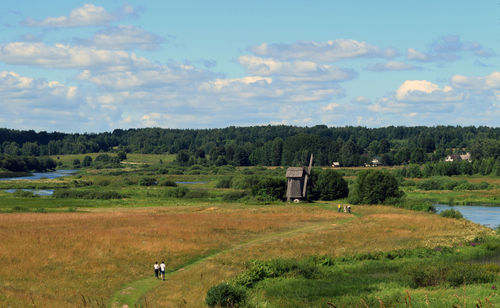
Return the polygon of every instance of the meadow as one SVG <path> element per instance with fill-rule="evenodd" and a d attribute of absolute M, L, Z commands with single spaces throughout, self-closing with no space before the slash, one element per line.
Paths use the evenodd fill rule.
<path fill-rule="evenodd" d="M 500 249 L 487 250 L 487 242 L 499 239 L 494 231 L 462 219 L 443 218 L 436 214 L 379 205 L 353 206 L 353 214 L 337 213 L 337 204 L 345 205 L 347 201 L 289 204 L 252 198 L 243 188 L 221 188 L 222 179 L 230 178 L 244 186 L 243 179 L 267 176 L 284 176 L 285 168 L 235 168 L 230 166 L 181 168 L 169 164 L 169 157 L 150 155 L 128 156 L 122 168 L 83 168 L 77 175 L 50 180 L 0 182 L 0 280 L 0 307 L 119 307 L 123 305 L 149 307 L 206 307 L 205 298 L 209 289 L 223 282 L 234 283 L 242 275 L 251 273 L 254 262 L 281 262 L 302 264 L 315 275 L 289 273 L 264 279 L 247 290 L 247 307 L 328 307 L 328 302 L 340 307 L 390 307 L 444 307 L 474 305 L 480 300 L 483 306 L 500 304 L 500 298 L 495 286 L 500 283 L 497 271 L 492 282 L 452 285 L 442 284 L 412 288 L 402 277 L 405 269 L 421 262 L 438 262 L 452 260 L 469 264 L 481 259 L 493 264 L 500 254 Z M 460 178 L 474 183 L 489 182 L 489 189 L 469 191 L 447 190 L 423 191 L 411 185 L 403 187 L 408 198 L 417 202 L 439 202 L 453 199 L 456 203 L 495 201 L 499 194 L 499 177 L 476 177 Z M 55 195 L 38 197 L 28 194 L 12 194 L 3 191 L 11 188 L 47 188 L 55 190 Z M 152 266 L 154 262 L 164 260 L 167 264 L 167 281 L 161 282 L 153 279 Z M 60 156 L 61 165 L 68 167 L 75 158 L 82 160 L 84 156 Z M 341 170 L 352 184 L 359 169 Z M 420 251 L 447 251 L 452 250 L 449 255 L 421 255 Z M 155 180 L 155 185 L 147 185 L 147 178 Z M 382 257 L 388 255 L 397 255 L 393 259 Z M 192 182 L 174 185 L 170 182 Z"/>

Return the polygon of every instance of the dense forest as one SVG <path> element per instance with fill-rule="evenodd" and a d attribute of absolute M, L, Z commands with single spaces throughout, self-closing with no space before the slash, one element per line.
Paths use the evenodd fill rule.
<path fill-rule="evenodd" d="M 331 165 L 334 161 L 339 162 L 341 166 L 358 166 L 369 162 L 375 158 L 385 165 L 418 164 L 441 161 L 448 155 L 470 153 L 472 160 L 490 159 L 496 162 L 500 160 L 500 127 L 462 127 L 458 126 L 414 127 L 393 126 L 380 128 L 352 127 L 329 127 L 322 125 L 311 127 L 301 127 L 280 125 L 270 126 L 230 127 L 219 129 L 174 129 L 148 128 L 123 130 L 118 128 L 112 132 L 79 134 L 74 133 L 22 131 L 9 129 L 0 129 L 0 161 L 17 156 L 34 157 L 67 154 L 75 154 L 103 152 L 148 153 L 168 153 L 177 155 L 177 162 L 182 165 L 205 164 L 245 166 L 250 165 L 271 165 L 275 166 L 306 165 L 310 152 L 315 154 L 315 165 Z"/>

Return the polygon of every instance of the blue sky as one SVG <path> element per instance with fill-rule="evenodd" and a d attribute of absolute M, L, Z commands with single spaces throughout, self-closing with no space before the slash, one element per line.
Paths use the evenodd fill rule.
<path fill-rule="evenodd" d="M 372 127 L 395 125 L 477 125 L 500 126 L 500 4 L 496 1 L 350 1 L 120 1 L 52 1 L 46 2 L 19 0 L 1 4 L 0 13 L 0 127 L 69 132 L 98 132 L 131 127 L 196 128 L 277 124 L 308 126 L 323 124 L 330 126 L 358 125 Z"/>

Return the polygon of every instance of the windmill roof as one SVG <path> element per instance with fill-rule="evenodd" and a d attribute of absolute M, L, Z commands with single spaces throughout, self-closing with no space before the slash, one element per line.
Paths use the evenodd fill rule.
<path fill-rule="evenodd" d="M 290 167 L 287 169 L 286 176 L 288 178 L 300 178 L 302 177 L 304 173 L 304 169 L 301 167 Z"/>

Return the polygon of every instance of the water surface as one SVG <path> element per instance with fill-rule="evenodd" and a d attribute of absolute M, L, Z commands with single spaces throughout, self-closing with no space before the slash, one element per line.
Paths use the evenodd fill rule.
<path fill-rule="evenodd" d="M 78 170 L 66 170 L 62 169 L 64 170 L 58 170 L 50 172 L 35 172 L 31 174 L 33 175 L 28 176 L 14 177 L 4 178 L 0 178 L 0 181 L 19 180 L 28 180 L 49 179 L 53 179 L 58 178 L 64 176 L 74 175 Z"/>
<path fill-rule="evenodd" d="M 440 204 L 435 205 L 438 213 L 442 212 L 444 210 L 449 209 L 453 209 L 458 211 L 467 219 L 471 221 L 494 229 L 500 226 L 500 207 L 474 206 L 452 206 Z"/>
<path fill-rule="evenodd" d="M 23 191 L 27 191 L 31 192 L 36 195 L 43 196 L 49 196 L 53 194 L 55 190 L 51 189 L 22 189 Z M 4 190 L 9 193 L 13 193 L 16 192 L 17 189 L 6 189 L 8 190 Z"/>

